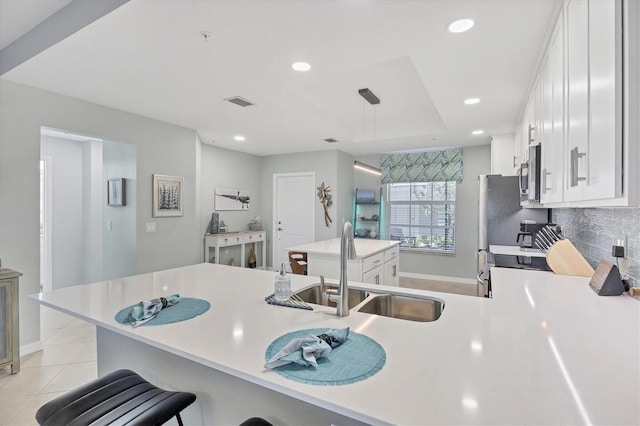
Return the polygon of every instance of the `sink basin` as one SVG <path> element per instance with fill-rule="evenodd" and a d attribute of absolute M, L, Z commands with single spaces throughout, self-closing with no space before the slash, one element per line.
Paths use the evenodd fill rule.
<path fill-rule="evenodd" d="M 323 303 L 323 298 L 321 292 L 321 287 L 319 283 L 301 290 L 295 293 L 294 294 L 306 302 L 314 304 L 336 307 L 336 303 L 325 299 L 325 303 Z M 348 305 L 350 309 L 365 300 L 369 293 L 363 290 L 349 289 L 348 292 Z M 337 286 L 325 285 L 326 288 L 337 290 Z"/>
<path fill-rule="evenodd" d="M 407 320 L 421 322 L 428 322 L 435 321 L 440 317 L 445 305 L 443 301 L 435 299 L 389 294 L 382 295 L 374 295 L 357 311 L 360 312 Z"/>

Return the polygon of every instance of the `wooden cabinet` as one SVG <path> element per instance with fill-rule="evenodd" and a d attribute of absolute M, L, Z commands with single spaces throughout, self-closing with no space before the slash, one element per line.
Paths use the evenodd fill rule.
<path fill-rule="evenodd" d="M 19 277 L 23 274 L 7 269 L 0 269 L 0 369 L 10 365 L 11 367 L 11 374 L 15 374 L 20 371 L 19 336 L 19 294 L 18 283 Z"/>
<path fill-rule="evenodd" d="M 261 259 L 257 266 L 261 269 L 264 269 L 266 265 L 266 231 L 243 231 L 239 232 L 235 232 L 215 234 L 206 234 L 205 239 L 204 256 L 205 262 L 216 263 L 226 263 L 233 257 L 237 266 L 245 267 L 248 263 L 247 261 L 251 247 L 253 247 L 257 255 L 257 259 Z M 229 255 L 229 259 L 221 262 L 221 248 L 224 252 L 224 248 L 236 248 L 239 254 L 239 260 L 233 255 Z"/>

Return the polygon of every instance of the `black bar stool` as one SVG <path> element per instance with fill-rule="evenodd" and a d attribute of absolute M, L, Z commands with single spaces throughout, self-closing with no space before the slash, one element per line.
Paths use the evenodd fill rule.
<path fill-rule="evenodd" d="M 161 425 L 175 416 L 178 422 L 182 426 L 182 421 L 179 413 L 195 401 L 196 395 L 189 392 L 166 391 L 151 384 L 132 371 L 128 370 L 118 370 L 88 383 L 65 394 L 47 403 L 37 410 L 36 419 L 40 425 L 125 425 Z"/>

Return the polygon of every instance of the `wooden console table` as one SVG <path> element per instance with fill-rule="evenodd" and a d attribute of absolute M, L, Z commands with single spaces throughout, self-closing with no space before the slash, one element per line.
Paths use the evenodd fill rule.
<path fill-rule="evenodd" d="M 261 269 L 266 269 L 266 231 L 241 231 L 239 232 L 231 232 L 215 234 L 206 234 L 205 239 L 204 256 L 205 262 L 220 263 L 220 248 L 235 246 L 240 246 L 240 260 L 237 264 L 242 267 L 245 267 L 247 263 L 248 250 L 246 248 L 247 245 L 253 245 L 257 259 L 257 267 Z M 211 254 L 211 249 L 214 249 L 213 256 Z M 262 260 L 259 263 L 258 259 Z"/>
<path fill-rule="evenodd" d="M 11 374 L 15 374 L 20 371 L 19 334 L 19 300 L 18 279 L 23 274 L 9 269 L 0 269 L 0 369 L 11 364 Z"/>

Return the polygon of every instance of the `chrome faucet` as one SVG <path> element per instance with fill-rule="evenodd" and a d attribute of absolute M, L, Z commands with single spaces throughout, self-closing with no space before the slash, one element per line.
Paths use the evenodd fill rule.
<path fill-rule="evenodd" d="M 353 230 L 351 222 L 346 222 L 343 227 L 341 238 L 340 251 L 340 276 L 338 290 L 337 294 L 329 292 L 329 299 L 337 303 L 337 316 L 349 316 L 348 295 L 348 280 L 347 267 L 349 259 L 356 259 L 356 253 L 353 236 Z"/>

